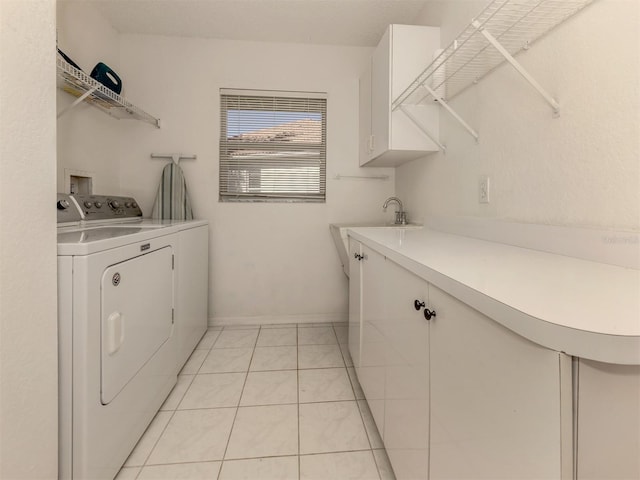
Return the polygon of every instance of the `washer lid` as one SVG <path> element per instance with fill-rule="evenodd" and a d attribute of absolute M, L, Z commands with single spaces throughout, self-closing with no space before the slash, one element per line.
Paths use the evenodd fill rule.
<path fill-rule="evenodd" d="M 58 228 L 57 243 L 57 255 L 86 255 L 141 242 L 148 242 L 156 238 L 175 233 L 179 231 L 176 227 L 156 228 L 144 228 L 137 226 L 112 226 L 86 227 L 68 227 Z"/>
<path fill-rule="evenodd" d="M 59 243 L 71 243 L 80 244 L 106 240 L 141 232 L 143 229 L 136 227 L 128 227 L 120 226 L 118 227 L 107 226 L 103 227 L 78 229 L 68 231 L 58 232 L 57 238 Z"/>

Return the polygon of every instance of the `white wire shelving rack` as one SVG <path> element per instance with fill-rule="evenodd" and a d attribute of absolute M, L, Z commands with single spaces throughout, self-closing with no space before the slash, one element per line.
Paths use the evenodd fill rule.
<path fill-rule="evenodd" d="M 58 119 L 83 101 L 88 103 L 111 116 L 120 119 L 132 119 L 139 120 L 160 128 L 160 119 L 156 118 L 130 102 L 71 65 L 58 55 L 57 60 L 57 84 L 60 89 L 77 98 L 74 102 L 57 113 Z"/>
<path fill-rule="evenodd" d="M 459 116 L 448 103 L 451 99 L 471 86 L 505 62 L 510 63 L 549 104 L 553 108 L 554 117 L 559 115 L 560 105 L 522 66 L 514 57 L 567 19 L 580 11 L 595 0 L 495 0 L 482 10 L 451 44 L 445 48 L 392 103 L 392 110 L 399 109 L 406 112 L 403 106 L 412 105 L 435 101 L 448 111 L 477 141 L 478 133 Z M 424 126 L 417 126 L 424 130 Z"/>

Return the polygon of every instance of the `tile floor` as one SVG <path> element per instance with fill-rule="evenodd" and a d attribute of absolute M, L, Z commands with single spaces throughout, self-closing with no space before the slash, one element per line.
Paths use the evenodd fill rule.
<path fill-rule="evenodd" d="M 179 375 L 177 384 L 119 473 L 118 479 L 311 480 L 395 480 L 381 440 L 355 375 L 347 347 L 347 324 L 292 324 L 263 326 L 214 327 L 209 329 Z"/>

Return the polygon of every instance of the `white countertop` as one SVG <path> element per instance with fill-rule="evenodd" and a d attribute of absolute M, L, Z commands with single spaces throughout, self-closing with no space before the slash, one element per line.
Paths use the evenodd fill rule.
<path fill-rule="evenodd" d="M 418 230 L 397 229 L 355 228 L 349 230 L 349 235 L 513 331 L 543 346 L 572 355 L 604 362 L 624 364 L 640 364 L 640 270 L 600 263 L 477 239 L 444 233 L 425 228 Z"/>

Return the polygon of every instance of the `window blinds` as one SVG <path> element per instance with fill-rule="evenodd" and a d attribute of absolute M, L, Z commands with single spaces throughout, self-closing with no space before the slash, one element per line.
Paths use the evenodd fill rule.
<path fill-rule="evenodd" d="M 326 95 L 313 93 L 221 90 L 220 175 L 220 201 L 279 201 L 324 202 L 326 189 Z"/>

